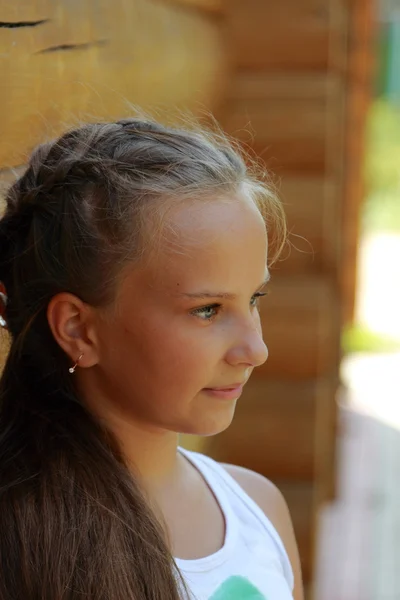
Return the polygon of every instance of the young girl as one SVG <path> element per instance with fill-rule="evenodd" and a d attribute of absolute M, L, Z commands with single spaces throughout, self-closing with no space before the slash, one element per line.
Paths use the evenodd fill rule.
<path fill-rule="evenodd" d="M 281 206 L 267 186 L 248 172 L 242 158 L 221 136 L 164 127 L 152 121 L 133 119 L 113 123 L 87 125 L 67 133 L 55 142 L 39 146 L 32 156 L 27 171 L 9 190 L 0 227 L 1 322 L 10 334 L 12 343 L 0 384 L 0 600 L 177 600 L 183 598 L 210 600 L 302 600 L 303 596 L 297 549 L 286 504 L 277 489 L 263 476 L 241 467 L 220 464 L 205 456 L 179 447 L 179 433 L 213 436 L 229 427 L 243 388 L 254 369 L 268 358 L 262 337 L 257 303 L 268 277 L 267 232 L 285 233 Z"/>

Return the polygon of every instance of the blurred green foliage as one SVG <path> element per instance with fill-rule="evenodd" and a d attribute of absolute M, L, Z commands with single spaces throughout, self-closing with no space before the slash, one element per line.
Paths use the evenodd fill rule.
<path fill-rule="evenodd" d="M 344 354 L 364 352 L 376 353 L 398 351 L 400 350 L 400 341 L 369 330 L 360 324 L 354 323 L 354 324 L 344 329 L 342 333 L 341 342 L 342 350 Z"/>
<path fill-rule="evenodd" d="M 364 178 L 366 195 L 361 212 L 361 235 L 366 235 L 383 232 L 400 234 L 400 106 L 390 102 L 383 98 L 377 98 L 371 105 L 368 118 L 366 134 L 366 146 Z M 344 354 L 356 352 L 370 352 L 375 353 L 396 351 L 400 350 L 400 341 L 370 330 L 358 323 L 354 323 L 343 330 L 341 342 Z"/>
<path fill-rule="evenodd" d="M 366 196 L 361 215 L 363 232 L 368 233 L 377 231 L 400 232 L 400 106 L 393 104 L 383 99 L 378 99 L 373 102 L 369 113 L 366 136 L 365 176 Z"/>

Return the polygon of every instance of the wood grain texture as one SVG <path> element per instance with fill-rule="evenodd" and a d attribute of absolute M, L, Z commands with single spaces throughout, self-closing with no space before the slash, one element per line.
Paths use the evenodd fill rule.
<path fill-rule="evenodd" d="M 338 195 L 338 186 L 333 178 L 306 176 L 296 177 L 283 177 L 279 192 L 280 197 L 284 205 L 287 219 L 289 234 L 289 246 L 282 255 L 282 259 L 279 263 L 279 273 L 297 273 L 301 272 L 318 273 L 335 273 L 338 267 L 340 258 L 338 232 L 340 213 L 337 205 Z"/>
<path fill-rule="evenodd" d="M 365 195 L 364 166 L 365 140 L 368 110 L 372 96 L 373 79 L 376 67 L 375 41 L 377 34 L 377 26 L 375 22 L 374 5 L 372 1 L 350 2 L 349 13 L 348 59 L 348 75 L 346 101 L 347 105 L 348 125 L 346 129 L 345 146 L 345 158 L 346 166 L 344 186 L 342 220 L 341 226 L 343 247 L 341 278 L 343 313 L 343 320 L 345 324 L 351 324 L 354 318 L 354 312 L 356 289 L 358 254 L 358 243 L 360 231 L 360 212 Z"/>
<path fill-rule="evenodd" d="M 25 163 L 27 153 L 42 139 L 53 136 L 80 120 L 112 119 L 132 114 L 135 106 L 144 107 L 148 113 L 155 113 L 165 120 L 173 119 L 172 113 L 184 110 L 195 112 L 212 109 L 223 88 L 225 53 L 218 23 L 200 12 L 186 10 L 176 5 L 147 0 L 116 0 L 111 3 L 105 0 L 87 0 L 79 3 L 22 0 L 12 6 L 3 1 L 0 6 L 3 10 L 2 21 L 13 23 L 44 21 L 41 25 L 0 28 L 0 74 L 6 93 L 0 97 L 0 124 L 2 132 L 2 143 L 0 149 L 0 168 Z"/>
<path fill-rule="evenodd" d="M 179 5 L 186 8 L 199 10 L 204 11 L 210 14 L 219 15 L 223 14 L 225 7 L 225 0 L 155 0 L 161 2 Z"/>
<path fill-rule="evenodd" d="M 344 116 L 343 103 L 345 84 L 342 78 L 336 73 L 329 71 L 314 73 L 307 71 L 284 73 L 276 73 L 266 70 L 255 71 L 249 70 L 238 70 L 228 86 L 221 117 L 224 127 L 231 133 L 253 148 L 271 170 L 283 176 L 317 174 L 321 176 L 337 177 L 338 165 L 342 166 L 343 156 L 340 150 L 343 143 Z"/>
<path fill-rule="evenodd" d="M 316 501 L 316 486 L 312 483 L 300 483 L 276 480 L 274 482 L 283 494 L 288 505 L 292 520 L 297 541 L 300 551 L 300 555 L 303 579 L 306 586 L 312 582 L 314 575 L 314 569 L 316 546 L 317 520 Z"/>
<path fill-rule="evenodd" d="M 330 71 L 312 72 L 306 70 L 297 72 L 277 72 L 266 70 L 239 70 L 227 85 L 225 101 L 245 101 L 249 99 L 256 100 L 279 100 L 283 98 L 295 100 L 305 99 L 328 98 L 338 87 L 342 87 L 342 83 L 338 75 Z"/>
<path fill-rule="evenodd" d="M 267 99 L 255 97 L 244 100 L 231 100 L 226 106 L 222 123 L 227 132 L 234 136 L 246 145 L 250 146 L 265 163 L 266 167 L 281 176 L 324 175 L 326 171 L 326 102 L 323 97 L 305 98 L 298 98 L 287 96 Z"/>
<path fill-rule="evenodd" d="M 269 359 L 255 371 L 254 377 L 303 381 L 312 378 L 316 378 L 336 373 L 338 368 L 338 344 L 340 328 L 338 294 L 335 286 L 330 277 L 319 275 L 275 275 L 270 284 L 270 292 L 261 307 L 261 320 L 264 338 L 269 349 Z"/>
<path fill-rule="evenodd" d="M 268 69 L 272 71 L 299 70 L 323 70 L 328 68 L 331 27 L 329 2 L 325 0 L 282 0 L 278 2 L 265 2 L 265 0 L 230 0 L 228 9 L 230 34 L 232 40 L 233 58 L 238 68 L 254 70 L 259 69 Z"/>

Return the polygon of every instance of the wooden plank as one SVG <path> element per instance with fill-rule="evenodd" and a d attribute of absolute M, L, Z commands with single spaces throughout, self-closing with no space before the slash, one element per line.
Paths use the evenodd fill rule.
<path fill-rule="evenodd" d="M 18 0 L 18 2 L 10 2 L 2 0 L 1 5 L 1 22 L 11 24 L 20 23 L 31 23 L 31 26 L 27 25 L 28 28 L 35 27 L 34 22 L 49 18 L 49 9 L 51 4 L 51 0 Z"/>
<path fill-rule="evenodd" d="M 244 392 L 237 405 L 234 420 L 228 429 L 222 433 L 213 437 L 206 445 L 207 449 L 220 462 L 231 462 L 263 473 L 272 479 L 286 479 L 294 481 L 313 481 L 320 472 L 327 451 L 323 431 L 327 431 L 327 424 L 317 417 L 319 412 L 326 413 L 335 393 L 336 386 L 334 381 L 327 379 L 297 383 L 278 381 L 251 380 L 247 385 Z M 322 426 L 317 448 L 316 423 Z"/>
<path fill-rule="evenodd" d="M 207 12 L 216 15 L 221 15 L 224 13 L 225 5 L 224 0 L 155 0 L 155 1 L 167 3 L 175 4 L 191 9 L 195 9 Z"/>
<path fill-rule="evenodd" d="M 336 374 L 339 364 L 340 317 L 339 312 L 339 299 L 335 283 L 330 278 L 319 275 L 291 275 L 287 276 L 274 274 L 270 286 L 270 293 L 261 307 L 261 319 L 265 340 L 269 349 L 269 357 L 267 362 L 255 370 L 254 377 L 294 380 L 304 380 Z"/>
<path fill-rule="evenodd" d="M 261 99 L 250 99 L 243 101 L 230 101 L 225 105 L 221 121 L 224 128 L 228 133 L 252 148 L 265 161 L 266 165 L 276 173 L 288 175 L 313 174 L 325 174 L 326 166 L 326 102 L 324 98 L 303 99 L 299 98 L 283 97 L 269 100 Z"/>
<path fill-rule="evenodd" d="M 318 515 L 315 503 L 315 486 L 312 484 L 300 484 L 276 480 L 275 483 L 283 494 L 290 510 L 297 542 L 299 549 L 303 579 L 306 586 L 312 582 L 314 573 L 316 538 L 318 530 Z"/>
<path fill-rule="evenodd" d="M 339 213 L 340 190 L 334 180 L 321 177 L 283 177 L 279 193 L 285 209 L 289 232 L 290 251 L 285 252 L 279 265 L 280 273 L 318 272 L 335 273 L 338 268 L 340 257 L 338 231 L 340 214 Z"/>
<path fill-rule="evenodd" d="M 330 380 L 330 392 L 323 403 L 317 405 L 316 409 L 315 430 L 315 466 L 317 489 L 317 501 L 319 505 L 335 500 L 336 495 L 337 473 L 337 441 L 339 433 L 339 410 L 338 408 L 341 391 L 341 385 L 339 374 L 335 373 Z"/>
<path fill-rule="evenodd" d="M 228 131 L 254 148 L 271 169 L 285 174 L 320 173 L 335 176 L 339 166 L 343 166 L 343 156 L 341 150 L 343 145 L 344 89 L 344 82 L 337 74 L 327 73 L 314 74 L 309 72 L 274 73 L 263 71 L 237 71 L 227 88 L 226 99 L 221 109 L 221 122 Z"/>
<path fill-rule="evenodd" d="M 224 119 L 224 127 L 231 133 L 238 132 L 238 138 L 248 141 L 249 136 L 245 131 L 247 127 L 253 130 L 257 141 L 270 142 L 277 140 L 291 140 L 299 138 L 305 141 L 314 139 L 323 140 L 325 135 L 326 101 L 322 98 L 304 99 L 289 97 L 282 97 L 270 100 L 249 98 L 244 101 L 231 101 L 226 107 L 226 113 Z"/>
<path fill-rule="evenodd" d="M 172 120 L 179 110 L 197 111 L 212 107 L 224 89 L 225 54 L 219 22 L 197 11 L 188 11 L 179 6 L 138 0 L 117 0 L 111 3 L 105 0 L 88 0 L 76 3 L 41 1 L 35 10 L 29 8 L 29 1 L 18 2 L 18 10 L 8 11 L 8 19 L 26 20 L 39 18 L 48 19 L 46 23 L 33 27 L 1 28 L 0 76 L 6 93 L 0 97 L 0 124 L 2 132 L 2 143 L 0 149 L 0 168 L 25 163 L 26 155 L 39 140 L 55 135 L 78 120 L 114 119 L 132 114 L 136 104 L 166 120 Z"/>
<path fill-rule="evenodd" d="M 341 276 L 341 282 L 344 323 L 348 324 L 353 321 L 356 289 L 360 217 L 361 205 L 365 195 L 363 172 L 364 166 L 365 137 L 367 113 L 371 100 L 372 81 L 374 73 L 375 50 L 374 37 L 376 27 L 373 2 L 369 0 L 362 2 L 353 2 L 349 4 L 350 22 L 348 42 L 348 66 L 347 89 L 347 123 L 344 155 L 346 167 L 343 200 L 342 225 L 342 240 L 343 246 Z"/>
<path fill-rule="evenodd" d="M 348 50 L 348 44 L 349 12 L 350 3 L 346 2 L 338 2 L 335 0 L 327 0 L 328 7 L 330 18 L 330 39 L 329 62 L 329 68 L 331 72 L 334 71 L 341 77 L 347 72 Z"/>
<path fill-rule="evenodd" d="M 245 4 L 240 0 L 230 0 L 227 6 L 228 23 L 233 53 L 233 62 L 240 68 L 256 69 L 285 70 L 307 69 L 312 70 L 325 70 L 329 65 L 330 21 L 330 14 L 326 0 L 300 0 L 296 3 L 291 0 L 282 0 L 278 2 L 265 2 L 265 0 L 248 0 Z"/>
<path fill-rule="evenodd" d="M 304 99 L 326 98 L 334 93 L 337 87 L 343 87 L 343 83 L 339 75 L 329 72 L 319 72 L 315 73 L 307 71 L 296 72 L 277 72 L 265 71 L 237 70 L 226 89 L 226 101 L 264 100 L 279 100 L 283 98 Z"/>
<path fill-rule="evenodd" d="M 306 137 L 289 140 L 273 140 L 272 142 L 262 141 L 257 141 L 251 144 L 252 150 L 263 160 L 265 167 L 279 177 L 296 177 L 309 176 L 309 177 L 329 175 L 325 149 L 325 140 L 321 137 L 313 136 L 311 132 Z M 250 147 L 245 141 L 245 148 Z"/>

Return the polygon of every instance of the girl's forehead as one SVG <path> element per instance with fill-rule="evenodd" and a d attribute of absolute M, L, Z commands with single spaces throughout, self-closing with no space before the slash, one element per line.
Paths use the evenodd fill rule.
<path fill-rule="evenodd" d="M 253 269 L 258 270 L 258 279 L 267 262 L 267 237 L 264 221 L 258 210 L 252 202 L 246 201 L 206 203 L 199 208 L 184 207 L 170 216 L 158 249 L 143 271 L 144 278 L 151 283 L 168 285 L 194 281 L 203 278 L 221 280 L 236 277 L 238 273 Z"/>
<path fill-rule="evenodd" d="M 243 195 L 239 196 L 223 197 L 218 199 L 201 201 L 193 201 L 189 203 L 184 203 L 177 207 L 169 213 L 165 221 L 165 230 L 167 234 L 171 230 L 174 235 L 182 240 L 186 239 L 189 243 L 195 240 L 202 240 L 204 236 L 224 232 L 227 226 L 233 229 L 245 226 L 254 226 L 255 221 L 264 224 L 259 211 L 253 200 Z"/>

